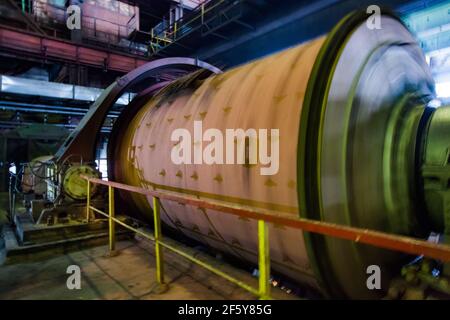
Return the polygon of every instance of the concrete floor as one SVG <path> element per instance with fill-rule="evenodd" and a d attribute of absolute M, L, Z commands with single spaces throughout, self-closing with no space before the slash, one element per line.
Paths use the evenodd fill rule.
<path fill-rule="evenodd" d="M 107 246 L 92 248 L 51 258 L 47 260 L 25 262 L 17 264 L 0 266 L 0 299 L 169 299 L 197 299 L 201 300 L 214 299 L 256 299 L 253 295 L 245 291 L 225 280 L 191 263 L 183 258 L 171 253 L 165 253 L 165 269 L 166 281 L 169 285 L 169 290 L 161 294 L 156 293 L 155 264 L 153 249 L 149 241 L 121 241 L 117 245 L 119 254 L 114 257 L 107 257 Z M 67 290 L 66 281 L 69 276 L 66 272 L 68 266 L 76 264 L 81 268 L 81 290 Z M 229 274 L 257 287 L 257 281 L 247 273 L 229 266 L 217 260 L 216 264 Z M 295 298 L 274 287 L 273 293 L 274 298 L 281 299 L 291 299 Z"/>

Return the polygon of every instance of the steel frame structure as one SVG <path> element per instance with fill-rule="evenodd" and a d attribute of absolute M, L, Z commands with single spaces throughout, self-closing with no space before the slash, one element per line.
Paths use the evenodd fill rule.
<path fill-rule="evenodd" d="M 58 162 L 63 161 L 72 154 L 76 154 L 82 157 L 86 161 L 93 161 L 95 157 L 96 140 L 91 138 L 99 132 L 105 118 L 112 107 L 124 92 L 131 90 L 133 86 L 145 80 L 148 88 L 144 93 L 147 95 L 155 92 L 180 76 L 202 68 L 210 74 L 214 73 L 216 74 L 222 72 L 218 68 L 199 60 L 191 58 L 166 58 L 150 62 L 130 72 L 109 86 L 93 104 L 78 126 L 67 139 L 55 155 Z"/>
<path fill-rule="evenodd" d="M 0 48 L 3 56 L 18 57 L 25 59 L 36 60 L 46 62 L 50 61 L 55 62 L 69 63 L 94 67 L 104 70 L 111 70 L 126 73 L 148 62 L 148 58 L 119 52 L 102 49 L 93 46 L 77 44 L 69 41 L 21 30 L 14 28 L 0 25 Z"/>

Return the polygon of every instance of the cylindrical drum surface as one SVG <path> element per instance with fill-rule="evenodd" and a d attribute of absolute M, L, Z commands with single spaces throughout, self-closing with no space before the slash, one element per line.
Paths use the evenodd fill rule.
<path fill-rule="evenodd" d="M 208 78 L 199 84 L 182 86 L 174 93 L 157 95 L 138 111 L 131 122 L 122 125 L 114 146 L 114 180 L 150 189 L 183 193 L 207 200 L 218 200 L 237 205 L 311 218 L 313 205 L 302 204 L 302 199 L 318 199 L 314 218 L 329 221 L 383 230 L 384 213 L 367 223 L 359 216 L 373 213 L 365 207 L 356 211 L 347 204 L 359 201 L 351 192 L 341 195 L 347 189 L 356 192 L 352 180 L 358 171 L 379 163 L 376 157 L 385 157 L 383 131 L 390 108 L 407 92 L 421 97 L 431 95 L 431 81 L 420 52 L 406 28 L 395 18 L 383 15 L 382 30 L 368 29 L 363 18 L 347 18 L 328 35 Z M 298 230 L 269 224 L 271 265 L 274 271 L 317 288 L 340 287 L 333 294 L 355 297 L 367 297 L 373 293 L 365 293 L 366 258 L 378 255 L 364 255 L 348 242 L 319 243 Z M 226 214 L 163 200 L 161 217 L 165 224 L 191 238 L 250 262 L 257 262 L 257 222 Z M 351 140 L 360 154 L 371 154 L 373 158 L 359 167 L 346 165 L 356 154 L 341 146 Z M 138 196 L 130 196 L 146 220 L 151 221 L 151 200 Z M 405 64 L 397 64 L 398 78 L 380 79 L 378 75 L 389 74 L 393 59 L 403 60 Z M 368 203 L 377 208 L 385 203 L 383 190 L 371 190 L 374 196 Z M 382 100 L 369 90 L 376 85 L 384 88 Z M 383 168 L 374 168 L 370 174 L 376 179 L 383 179 Z M 381 138 L 368 145 L 359 146 L 359 138 L 368 141 L 379 134 Z M 192 163 L 177 163 L 173 154 L 186 156 Z M 243 163 L 237 160 L 238 150 L 244 150 L 245 158 Z M 248 135 L 228 134 L 229 129 L 244 131 Z M 332 285 L 325 274 L 328 269 L 336 281 Z M 351 266 L 346 270 L 339 268 L 346 258 Z M 356 137 L 350 129 L 360 127 L 363 131 Z M 368 80 L 384 80 L 368 87 Z M 351 284 L 350 273 L 361 283 Z M 357 184 L 364 186 L 372 181 L 368 178 Z M 366 121 L 373 116 L 373 122 L 360 122 L 359 115 Z M 363 111 L 366 104 L 370 105 L 370 112 Z M 317 263 L 321 257 L 326 263 Z M 362 40 L 364 47 L 357 47 Z M 232 148 L 236 154 L 229 155 Z"/>
<path fill-rule="evenodd" d="M 195 90 L 186 90 L 159 103 L 157 99 L 151 101 L 134 117 L 123 137 L 120 154 L 121 180 L 131 184 L 164 190 L 174 191 L 195 195 L 202 199 L 214 199 L 299 216 L 297 193 L 297 148 L 301 108 L 310 73 L 324 38 L 320 38 L 311 42 L 209 78 Z M 191 237 L 217 248 L 251 261 L 257 261 L 257 229 L 256 222 L 209 210 L 180 205 L 173 202 L 162 201 L 162 218 L 164 222 Z M 245 163 L 237 164 L 237 156 L 240 145 L 248 150 L 254 136 L 233 136 L 231 143 L 235 150 L 235 164 L 174 164 L 171 157 L 174 148 L 179 147 L 170 138 L 175 129 L 184 128 L 191 133 L 192 160 L 197 149 L 206 152 L 208 142 L 194 132 L 194 122 L 201 125 L 203 134 L 212 128 L 223 132 L 224 152 L 230 141 L 226 135 L 226 129 L 254 129 L 259 134 L 262 129 L 267 129 L 268 156 L 272 139 L 277 139 L 279 143 L 279 159 L 273 159 L 271 167 L 279 166 L 275 175 L 261 175 L 261 169 L 270 165 Z M 293 276 L 302 275 L 309 283 L 314 280 L 307 256 L 302 232 L 271 225 L 269 233 L 273 268 Z M 271 135 L 271 129 L 279 129 L 279 137 Z M 150 219 L 151 209 L 146 209 Z M 223 152 L 224 163 L 227 154 Z"/>

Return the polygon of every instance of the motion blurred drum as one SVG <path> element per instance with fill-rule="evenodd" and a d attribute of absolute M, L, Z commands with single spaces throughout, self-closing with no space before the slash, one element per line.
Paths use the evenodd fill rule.
<path fill-rule="evenodd" d="M 203 200 L 218 200 L 244 207 L 399 234 L 426 237 L 430 231 L 443 231 L 443 210 L 438 209 L 433 223 L 425 204 L 427 185 L 423 172 L 426 148 L 438 148 L 437 159 L 448 150 L 445 142 L 434 146 L 427 136 L 437 111 L 427 106 L 434 97 L 434 84 L 421 50 L 405 26 L 393 15 L 386 13 L 381 16 L 381 29 L 368 28 L 365 13 L 354 13 L 344 18 L 328 35 L 201 80 L 196 80 L 196 75 L 177 80 L 154 96 L 129 119 L 118 119 L 109 146 L 111 180 L 150 189 L 187 194 Z M 273 224 L 269 226 L 272 271 L 318 289 L 328 296 L 358 298 L 380 297 L 384 290 L 369 290 L 366 285 L 368 266 L 378 265 L 382 272 L 382 289 L 388 289 L 390 278 L 408 258 L 401 254 L 343 240 L 315 235 Z M 192 138 L 192 150 L 205 147 L 204 137 L 194 134 L 194 123 L 201 120 L 203 130 L 216 129 L 225 134 L 227 129 L 279 130 L 279 136 L 268 136 L 269 141 L 277 138 L 279 149 L 279 169 L 274 175 L 262 175 L 260 170 L 267 166 L 261 163 L 225 164 L 174 164 L 171 154 L 177 143 L 170 139 L 175 129 L 186 129 Z M 162 201 L 162 219 L 167 227 L 216 249 L 250 262 L 257 262 L 257 222 L 210 210 L 184 205 L 171 201 Z M 134 213 L 140 219 L 152 222 L 151 199 L 123 193 L 122 198 L 137 209 Z M 235 139 L 236 151 L 243 144 L 247 151 L 248 137 Z M 437 129 L 446 143 L 449 139 L 448 130 Z M 448 114 L 446 106 L 442 108 L 444 115 Z"/>

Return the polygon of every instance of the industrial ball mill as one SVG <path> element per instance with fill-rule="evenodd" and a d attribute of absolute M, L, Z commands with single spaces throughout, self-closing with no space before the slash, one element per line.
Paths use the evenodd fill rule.
<path fill-rule="evenodd" d="M 436 107 L 433 80 L 421 50 L 411 34 L 398 18 L 388 12 L 381 15 L 379 29 L 367 27 L 367 13 L 354 13 L 347 16 L 327 35 L 224 72 L 206 63 L 191 58 L 169 58 L 150 62 L 118 80 L 106 90 L 55 156 L 61 162 L 70 154 L 82 154 L 87 161 L 93 160 L 95 144 L 92 137 L 99 129 L 109 107 L 122 93 L 139 83 L 137 95 L 116 122 L 108 146 L 109 180 L 155 190 L 188 194 L 204 200 L 217 200 L 245 207 L 426 239 L 432 233 L 444 235 L 450 229 L 450 212 L 448 207 L 450 126 L 450 107 Z M 382 271 L 382 287 L 387 289 L 390 279 L 409 258 L 399 253 L 347 241 L 307 233 L 271 224 L 269 229 L 272 271 L 316 288 L 332 297 L 365 298 L 379 296 L 380 292 L 369 290 L 366 285 L 368 265 L 379 265 Z M 193 121 L 201 121 L 204 130 L 214 128 L 223 131 L 234 128 L 279 129 L 279 150 L 279 171 L 273 175 L 260 175 L 261 164 L 174 164 L 170 157 L 174 144 L 170 136 L 175 129 L 184 128 L 193 134 Z M 209 210 L 162 200 L 162 219 L 166 227 L 244 261 L 255 262 L 257 258 L 257 227 L 255 222 Z M 151 199 L 122 192 L 119 196 L 129 209 L 127 213 L 143 221 L 152 222 Z M 175 80 L 165 81 L 161 74 L 177 75 Z M 193 140 L 194 147 L 201 142 Z"/>

